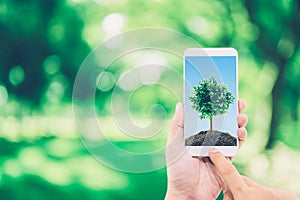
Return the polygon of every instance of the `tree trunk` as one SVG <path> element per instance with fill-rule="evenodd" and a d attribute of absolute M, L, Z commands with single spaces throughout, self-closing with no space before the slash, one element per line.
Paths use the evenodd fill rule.
<path fill-rule="evenodd" d="M 210 132 L 212 132 L 212 117 L 210 117 Z"/>

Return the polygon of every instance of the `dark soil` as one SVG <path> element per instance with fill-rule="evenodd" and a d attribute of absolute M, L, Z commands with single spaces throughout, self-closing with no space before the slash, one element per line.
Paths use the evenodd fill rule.
<path fill-rule="evenodd" d="M 227 133 L 216 131 L 215 130 L 211 131 L 207 130 L 209 131 L 202 131 L 198 133 L 197 134 L 185 139 L 185 145 L 188 146 L 236 146 L 237 144 L 237 138 Z"/>

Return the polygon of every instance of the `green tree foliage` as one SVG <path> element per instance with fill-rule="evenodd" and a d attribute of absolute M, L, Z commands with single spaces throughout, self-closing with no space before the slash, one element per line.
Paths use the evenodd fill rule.
<path fill-rule="evenodd" d="M 212 77 L 208 80 L 204 80 L 200 82 L 198 86 L 193 87 L 194 89 L 194 96 L 190 97 L 190 99 L 192 103 L 192 108 L 193 108 L 199 112 L 199 118 L 201 119 L 205 119 L 210 118 L 210 130 L 212 130 L 212 117 L 219 114 L 225 114 L 229 108 L 230 104 L 232 104 L 234 99 L 233 95 L 228 91 L 228 88 L 226 84 L 218 84 L 216 80 Z"/>
<path fill-rule="evenodd" d="M 108 199 L 154 199 L 163 199 L 166 187 L 165 169 L 157 172 L 142 174 L 129 174 L 112 171 L 108 172 L 96 162 L 92 163 L 85 161 L 91 157 L 78 140 L 73 123 L 66 124 L 64 119 L 71 122 L 71 98 L 73 82 L 78 68 L 92 48 L 115 34 L 109 31 L 120 21 L 109 21 L 107 30 L 104 22 L 110 14 L 117 13 L 124 18 L 124 26 L 119 32 L 146 27 L 159 27 L 174 30 L 187 35 L 205 47 L 233 46 L 239 53 L 239 95 L 249 103 L 245 111 L 250 119 L 247 128 L 250 137 L 246 144 L 249 151 L 242 152 L 236 162 L 244 174 L 255 176 L 260 182 L 296 191 L 300 196 L 300 190 L 297 184 L 299 177 L 297 168 L 293 167 L 299 165 L 300 113 L 300 89 L 299 85 L 300 75 L 300 0 L 263 1 L 257 0 L 233 1 L 202 1 L 192 0 L 187 3 L 181 0 L 167 1 L 72 0 L 0 0 L 0 133 L 1 177 L 0 199 L 20 200 L 25 198 L 34 200 L 67 199 L 77 200 Z M 130 110 L 140 113 L 148 111 L 149 106 L 158 103 L 165 106 L 167 114 L 172 115 L 176 99 L 171 100 L 166 90 L 148 84 L 132 95 Z M 99 114 L 109 113 L 111 93 L 98 90 L 95 96 Z M 151 139 L 149 144 L 120 140 L 115 144 L 130 151 L 158 146 L 158 142 Z M 123 70 L 122 66 L 135 66 L 135 62 L 128 64 L 120 58 L 113 63 L 109 70 L 113 75 L 120 74 Z M 183 61 L 174 59 L 167 62 L 169 66 L 181 71 Z M 281 180 L 271 178 L 282 172 L 283 167 L 288 170 Z M 242 158 L 257 157 L 259 164 L 249 159 Z M 101 65 L 101 60 L 95 58 L 95 66 Z M 179 83 L 164 76 L 177 87 Z M 264 151 L 265 146 L 273 151 Z M 124 178 L 125 187 L 120 184 Z M 108 129 L 112 133 L 117 129 Z M 135 60 L 142 59 L 137 56 Z"/>
<path fill-rule="evenodd" d="M 292 123 L 297 123 L 299 118 L 299 101 L 300 97 L 299 80 L 300 75 L 299 68 L 299 59 L 300 31 L 299 26 L 300 16 L 299 12 L 300 6 L 300 1 L 279 1 L 273 5 L 272 1 L 266 2 L 262 2 L 258 0 L 245 0 L 245 7 L 249 14 L 250 21 L 257 26 L 260 32 L 252 51 L 259 57 L 257 58 L 272 63 L 274 69 L 278 72 L 278 76 L 276 76 L 271 93 L 272 104 L 271 111 L 272 113 L 270 127 L 270 132 L 266 146 L 267 149 L 271 149 L 277 139 L 280 140 L 287 140 L 286 134 L 287 130 L 280 130 L 281 124 Z M 299 126 L 296 126 L 287 132 L 295 133 L 288 141 L 291 145 L 299 133 Z M 269 23 L 269 18 L 272 18 L 273 23 Z M 293 146 L 299 146 L 297 141 Z"/>
<path fill-rule="evenodd" d="M 74 10 L 63 1 L 52 0 L 46 1 L 18 1 L 14 0 L 10 1 L 5 0 L 0 2 L 0 36 L 1 40 L 0 51 L 0 82 L 4 84 L 11 95 L 20 99 L 32 101 L 37 105 L 43 102 L 43 97 L 52 83 L 58 83 L 65 88 L 63 96 L 65 100 L 70 101 L 71 89 L 68 85 L 72 85 L 77 71 L 82 61 L 89 51 L 89 48 L 81 37 L 82 33 L 83 23 Z"/>

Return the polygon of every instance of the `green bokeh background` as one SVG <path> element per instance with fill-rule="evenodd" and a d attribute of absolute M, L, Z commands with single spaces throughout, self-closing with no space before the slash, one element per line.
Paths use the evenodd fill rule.
<path fill-rule="evenodd" d="M 264 185 L 293 191 L 300 195 L 299 181 L 300 175 L 300 123 L 299 119 L 300 71 L 300 1 L 290 0 L 262 1 L 256 0 L 234 1 L 205 1 L 155 0 L 151 1 L 121 0 L 2 0 L 0 4 L 0 199 L 146 199 L 163 199 L 166 191 L 166 169 L 162 169 L 148 173 L 136 174 L 121 172 L 110 168 L 96 161 L 82 145 L 77 135 L 72 114 L 72 87 L 77 71 L 84 59 L 92 49 L 116 33 L 144 27 L 159 27 L 174 30 L 187 35 L 197 41 L 204 47 L 235 47 L 239 53 L 239 97 L 246 99 L 247 105 L 245 112 L 249 116 L 248 131 L 248 138 L 234 162 L 241 173 Z M 144 152 L 163 146 L 167 133 L 169 120 L 160 132 L 160 136 L 146 142 L 117 134 L 119 131 L 111 119 L 108 105 L 115 82 L 114 76 L 121 73 L 121 66 L 133 66 L 134 57 L 115 62 L 107 75 L 106 84 L 100 85 L 96 95 L 99 118 L 104 121 L 108 136 L 117 146 L 131 151 Z M 138 123 L 145 124 L 149 123 L 148 111 L 152 104 L 159 103 L 166 109 L 168 119 L 172 117 L 177 99 L 167 89 L 156 86 L 145 86 L 134 93 L 130 102 L 130 109 Z M 165 57 L 169 65 L 182 72 L 182 61 Z"/>

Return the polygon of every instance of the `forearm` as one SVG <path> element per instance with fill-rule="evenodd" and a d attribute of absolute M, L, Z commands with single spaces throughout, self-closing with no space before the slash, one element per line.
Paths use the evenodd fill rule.
<path fill-rule="evenodd" d="M 167 191 L 165 198 L 165 200 L 196 200 L 196 198 L 192 196 L 193 192 L 192 191 L 187 193 L 184 189 L 176 189 L 173 187 L 169 187 L 171 185 L 169 184 Z"/>
<path fill-rule="evenodd" d="M 270 195 L 273 198 L 271 199 L 275 199 L 282 200 L 280 199 L 291 200 L 299 200 L 298 196 L 295 193 L 287 191 L 277 189 L 269 188 L 268 188 Z"/>
<path fill-rule="evenodd" d="M 181 200 L 181 198 L 180 198 L 175 194 L 169 191 L 167 191 L 165 198 L 165 200 Z"/>

